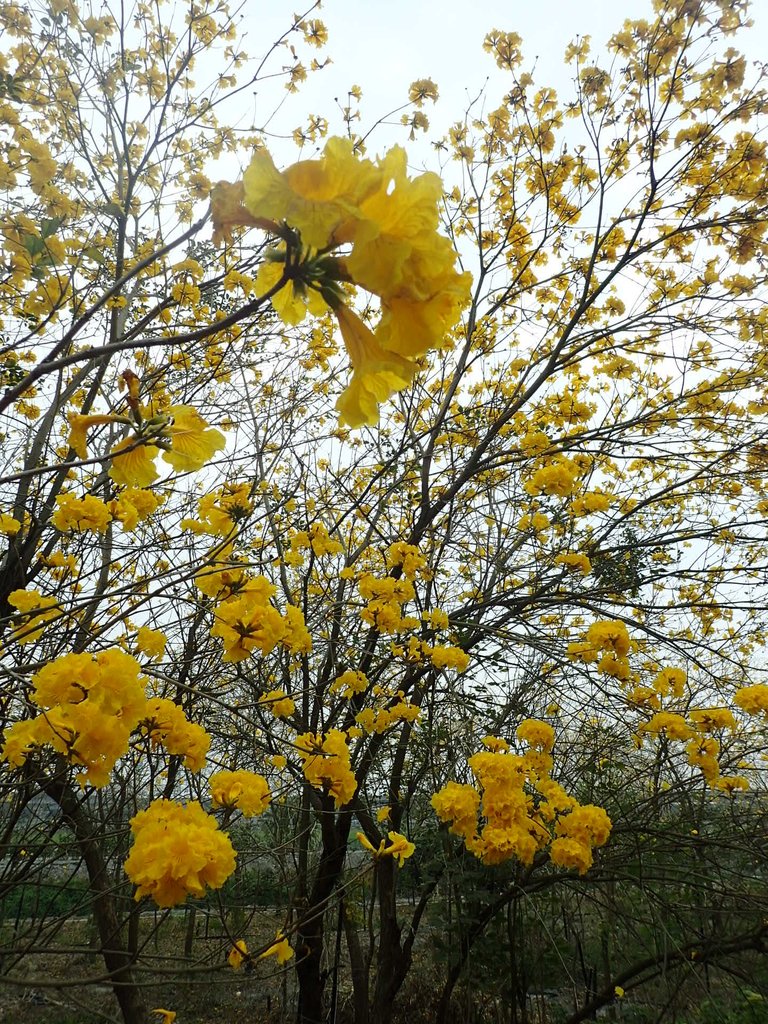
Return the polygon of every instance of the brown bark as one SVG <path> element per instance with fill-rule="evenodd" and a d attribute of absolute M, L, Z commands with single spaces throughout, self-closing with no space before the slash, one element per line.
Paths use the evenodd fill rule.
<path fill-rule="evenodd" d="M 325 920 L 331 897 L 343 870 L 351 821 L 351 811 L 334 812 L 333 800 L 324 795 L 321 814 L 322 850 L 313 885 L 303 906 L 299 908 L 299 921 L 297 931 L 296 968 L 299 991 L 297 1021 L 301 1024 L 324 1024 L 324 992 L 327 975 L 322 966 Z"/>
<path fill-rule="evenodd" d="M 57 777 L 38 777 L 41 788 L 57 803 L 73 832 L 87 870 L 93 901 L 93 916 L 98 934 L 101 954 L 125 1024 L 145 1024 L 147 1016 L 142 993 L 135 980 L 132 969 L 133 959 L 124 942 L 106 862 L 102 853 L 98 834 L 71 785 L 64 769 Z"/>

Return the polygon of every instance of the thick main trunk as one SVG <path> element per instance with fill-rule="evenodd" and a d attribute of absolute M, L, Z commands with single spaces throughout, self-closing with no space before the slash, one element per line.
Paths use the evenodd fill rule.
<path fill-rule="evenodd" d="M 297 930 L 296 967 L 299 992 L 297 1024 L 324 1024 L 324 992 L 327 975 L 322 966 L 325 922 L 325 918 L 333 891 L 343 871 L 351 822 L 351 812 L 345 810 L 334 815 L 332 799 L 325 798 L 321 817 L 322 835 L 322 852 L 311 891 L 305 905 L 301 908 Z"/>
<path fill-rule="evenodd" d="M 368 968 L 355 923 L 345 905 L 343 917 L 343 923 L 350 963 L 350 969 L 353 993 L 354 1024 L 369 1024 L 368 1010 L 369 992 Z"/>
<path fill-rule="evenodd" d="M 396 894 L 397 889 L 395 872 L 399 869 L 395 866 L 394 858 L 382 858 L 377 865 L 380 929 L 376 977 L 370 1015 L 370 1024 L 391 1024 L 395 997 L 399 991 L 411 965 L 411 946 L 401 947 L 401 928 L 397 919 Z"/>
<path fill-rule="evenodd" d="M 100 949 L 125 1024 L 145 1024 L 147 1015 L 140 988 L 136 984 L 132 968 L 132 957 L 124 942 L 106 863 L 102 853 L 96 831 L 67 780 L 60 777 L 42 780 L 42 788 L 59 806 L 72 829 L 86 868 L 93 900 L 93 916 L 98 934 Z"/>

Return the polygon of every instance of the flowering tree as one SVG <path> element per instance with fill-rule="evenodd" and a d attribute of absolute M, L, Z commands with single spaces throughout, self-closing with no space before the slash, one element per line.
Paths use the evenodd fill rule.
<path fill-rule="evenodd" d="M 447 1021 L 453 992 L 474 949 L 501 911 L 546 888 L 619 884 L 629 845 L 695 803 L 695 832 L 709 828 L 722 879 L 731 865 L 719 819 L 753 811 L 768 694 L 762 680 L 766 424 L 765 265 L 768 206 L 761 77 L 729 43 L 748 12 L 732 0 L 655 0 L 649 21 L 627 22 L 598 60 L 585 39 L 568 49 L 575 93 L 566 106 L 524 71 L 518 36 L 493 30 L 485 47 L 510 78 L 504 100 L 482 117 L 465 116 L 437 146 L 443 173 L 412 173 L 400 145 L 376 153 L 343 110 L 346 131 L 281 170 L 256 127 L 241 138 L 218 124 L 217 110 L 282 59 L 280 47 L 252 75 L 225 5 L 191 5 L 184 27 L 141 5 L 129 22 L 84 17 L 68 2 L 43 15 L 9 6 L 0 16 L 16 42 L 2 68 L 4 127 L 3 411 L 7 419 L 2 520 L 4 833 L 26 850 L 35 810 L 35 856 L 2 865 L 7 891 L 50 864 L 53 835 L 65 828 L 86 868 L 103 962 L 127 1024 L 146 1019 L 136 975 L 142 906 L 170 907 L 220 888 L 236 868 L 232 824 L 259 815 L 292 859 L 291 900 L 274 941 L 229 934 L 219 960 L 260 969 L 263 957 L 295 969 L 299 1020 L 325 1019 L 329 914 L 347 938 L 357 1021 L 386 1022 L 412 964 L 415 938 L 442 889 L 472 862 L 497 873 L 494 894 L 482 898 L 451 959 L 437 1013 Z M 629 963 L 608 960 L 573 1022 L 656 976 L 653 950 Z M 761 944 L 766 926 L 735 920 L 725 942 L 680 938 L 673 962 L 713 963 Z M 325 29 L 309 10 L 287 27 L 285 82 L 294 91 L 308 75 L 297 48 L 324 45 Z M 351 904 L 359 875 L 372 875 L 377 922 L 358 929 Z M 226 151 L 243 154 L 241 179 L 210 185 L 207 167 Z M 413 84 L 405 127 L 427 127 L 422 106 L 437 90 L 425 80 Z M 226 63 L 209 88 L 195 91 L 193 64 L 212 51 Z M 416 878 L 412 907 L 396 900 L 401 877 Z M 296 140 L 313 145 L 329 128 L 318 118 Z M 43 922 L 33 941 L 51 942 L 58 925 Z M 713 907 L 729 886 L 722 880 L 707 893 Z"/>

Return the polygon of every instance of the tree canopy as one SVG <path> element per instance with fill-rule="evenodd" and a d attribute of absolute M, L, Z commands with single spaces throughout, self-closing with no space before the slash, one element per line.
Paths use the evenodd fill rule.
<path fill-rule="evenodd" d="M 291 157 L 277 137 L 280 97 L 261 124 L 244 127 L 237 107 L 257 84 L 308 91 L 334 49 L 314 3 L 259 60 L 241 50 L 236 14 L 223 2 L 137 4 L 92 15 L 70 0 L 0 8 L 7 47 L 1 57 L 0 406 L 3 416 L 0 592 L 2 745 L 0 894 L 45 889 L 67 863 L 86 886 L 79 907 L 36 904 L 3 939 L 2 980 L 18 986 L 42 984 L 26 967 L 31 951 L 67 948 L 65 920 L 87 906 L 97 939 L 83 946 L 92 982 L 108 980 L 125 1024 L 150 1020 L 144 975 L 157 968 L 142 930 L 148 907 L 218 906 L 220 937 L 196 968 L 230 978 L 284 972 L 283 1012 L 309 1024 L 336 1014 L 343 937 L 355 1024 L 391 1021 L 424 934 L 449 934 L 430 1020 L 477 1019 L 456 1009 L 469 970 L 506 919 L 509 1020 L 525 1020 L 541 956 L 580 965 L 568 1024 L 664 981 L 669 987 L 763 952 L 767 935 L 764 878 L 766 563 L 768 177 L 765 72 L 736 49 L 749 15 L 747 0 L 652 0 L 646 20 L 626 21 L 599 51 L 581 37 L 565 52 L 573 88 L 565 98 L 535 80 L 515 32 L 489 30 L 484 49 L 505 75 L 505 93 L 468 106 L 444 137 L 432 137 L 426 110 L 439 91 L 430 79 L 415 81 L 395 121 L 368 126 L 360 93 L 293 132 Z M 278 934 L 264 939 L 253 902 L 233 916 L 226 887 L 254 870 L 277 891 Z M 553 892 L 564 908 L 535 939 L 532 921 L 543 921 Z M 604 937 L 590 966 L 583 947 L 588 931 Z"/>

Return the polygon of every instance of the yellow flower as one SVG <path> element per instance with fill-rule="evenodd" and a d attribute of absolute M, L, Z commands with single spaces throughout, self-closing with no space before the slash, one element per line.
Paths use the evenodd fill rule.
<path fill-rule="evenodd" d="M 365 674 L 362 672 L 349 669 L 340 676 L 336 678 L 330 687 L 330 692 L 333 694 L 341 693 L 344 698 L 350 699 L 356 694 L 364 692 L 369 687 L 369 682 Z"/>
<path fill-rule="evenodd" d="M 206 813 L 199 804 L 182 804 L 161 799 L 152 802 L 147 809 L 138 813 L 130 822 L 134 838 L 134 844 L 124 866 L 126 874 L 137 887 L 135 899 L 150 895 L 159 907 L 171 907 L 183 902 L 189 894 L 202 898 L 207 887 L 220 888 L 235 869 L 236 854 L 228 837 L 218 831 L 216 821 Z"/>
<path fill-rule="evenodd" d="M 256 152 L 243 176 L 245 206 L 255 216 L 276 221 L 284 221 L 300 232 L 304 244 L 318 250 L 349 240 L 359 216 L 358 204 L 381 183 L 381 173 L 370 160 L 360 160 L 355 154 L 351 140 L 335 137 L 328 140 L 320 159 L 298 162 L 280 173 L 265 148 Z"/>
<path fill-rule="evenodd" d="M 625 990 L 621 986 L 617 985 L 614 988 L 614 993 L 616 997 L 620 999 L 625 996 Z"/>
<path fill-rule="evenodd" d="M 228 956 L 228 962 L 234 970 L 239 970 L 248 953 L 247 946 L 244 940 L 237 940 L 235 943 Z"/>
<path fill-rule="evenodd" d="M 294 952 L 287 939 L 279 930 L 276 934 L 276 940 L 265 952 L 260 955 L 260 959 L 271 956 L 275 956 L 279 964 L 284 964 L 294 956 Z"/>
<path fill-rule="evenodd" d="M 216 451 L 224 448 L 226 442 L 223 434 L 215 428 L 209 428 L 207 423 L 192 406 L 180 405 L 167 408 L 167 414 L 171 418 L 168 428 L 172 450 L 163 452 L 163 459 L 179 472 L 199 470 L 212 458 Z"/>
<path fill-rule="evenodd" d="M 206 757 L 211 741 L 209 735 L 202 726 L 189 721 L 183 709 L 169 698 L 152 697 L 147 700 L 142 712 L 142 727 L 149 737 L 153 745 L 161 743 L 168 753 L 184 757 L 184 766 L 193 771 L 200 771 L 205 765 Z"/>
<path fill-rule="evenodd" d="M 0 516 L 0 534 L 11 535 L 15 535 L 21 528 L 21 522 L 11 515 L 3 513 Z"/>
<path fill-rule="evenodd" d="M 289 717 L 294 714 L 296 707 L 295 703 L 292 698 L 286 696 L 285 692 L 281 690 L 274 690 L 266 693 L 261 697 L 259 703 L 268 705 L 271 712 L 275 718 Z"/>
<path fill-rule="evenodd" d="M 478 792 L 473 786 L 450 781 L 438 792 L 433 795 L 430 801 L 439 819 L 446 823 L 451 822 L 450 831 L 463 837 L 468 838 L 476 833 L 478 822 L 478 811 L 480 804 L 480 796 Z"/>
<path fill-rule="evenodd" d="M 549 752 L 554 747 L 555 736 L 553 728 L 546 723 L 533 719 L 525 719 L 518 727 L 516 731 L 517 738 L 535 748 Z"/>
<path fill-rule="evenodd" d="M 382 855 L 391 856 L 398 861 L 398 866 L 402 869 L 405 859 L 409 858 L 415 851 L 415 844 L 407 840 L 406 836 L 391 830 L 388 834 L 390 844 L 381 851 Z"/>
<path fill-rule="evenodd" d="M 67 443 L 81 459 L 86 459 L 88 455 L 87 448 L 87 429 L 92 426 L 118 422 L 125 422 L 122 418 L 111 414 L 98 414 L 86 415 L 75 413 L 69 413 L 67 417 L 70 426 L 70 430 Z"/>
<path fill-rule="evenodd" d="M 61 612 L 56 598 L 43 595 L 37 590 L 18 589 L 10 593 L 8 597 L 8 603 L 18 611 L 25 618 L 15 627 L 12 637 L 20 644 L 27 644 L 33 642 L 41 636 L 47 623 L 59 617 Z"/>
<path fill-rule="evenodd" d="M 65 493 L 58 496 L 56 500 L 57 507 L 51 518 L 52 525 L 57 529 L 63 532 L 72 531 L 105 533 L 112 519 L 109 507 L 98 498 L 92 495 L 87 495 L 79 499 L 69 493 Z"/>
<path fill-rule="evenodd" d="M 214 806 L 221 806 L 239 809 L 244 817 L 258 816 L 266 810 L 271 800 L 271 795 L 267 781 L 259 774 L 245 770 L 223 770 L 212 775 L 209 781 Z"/>
<path fill-rule="evenodd" d="M 406 388 L 417 372 L 416 364 L 393 352 L 386 351 L 379 346 L 372 332 L 355 313 L 341 303 L 335 312 L 353 372 L 351 380 L 337 402 L 341 422 L 353 427 L 377 424 L 379 419 L 379 406 L 393 394 Z"/>
<path fill-rule="evenodd" d="M 222 637 L 224 644 L 223 662 L 237 662 L 247 659 L 256 649 L 266 656 L 282 640 L 286 631 L 286 623 L 282 616 L 258 593 L 248 591 L 239 596 L 225 601 L 217 607 L 216 621 L 210 632 L 212 636 Z"/>
<path fill-rule="evenodd" d="M 357 788 L 357 783 L 351 767 L 351 759 L 344 732 L 333 729 L 323 736 L 309 733 L 298 736 L 295 741 L 297 750 L 303 761 L 303 771 L 308 782 L 317 789 L 323 790 L 333 797 L 337 809 L 351 800 Z"/>
<path fill-rule="evenodd" d="M 742 687 L 737 690 L 733 700 L 737 706 L 750 715 L 764 714 L 768 714 L 768 685 L 764 684 L 756 684 L 748 686 Z"/>
<path fill-rule="evenodd" d="M 161 1024 L 174 1024 L 177 1015 L 175 1011 L 161 1008 L 157 1008 L 150 1011 L 154 1014 L 159 1014 L 162 1018 Z"/>
<path fill-rule="evenodd" d="M 115 763 L 128 749 L 130 735 L 139 722 L 146 702 L 138 662 L 119 648 L 111 648 L 94 657 L 88 654 L 66 654 L 45 665 L 32 676 L 32 700 L 43 712 L 31 722 L 16 723 L 5 732 L 2 757 L 15 765 L 22 765 L 32 747 L 50 746 L 84 772 L 87 780 L 96 787 L 106 785 Z"/>
<path fill-rule="evenodd" d="M 151 658 L 160 658 L 164 653 L 167 639 L 164 633 L 159 630 L 154 630 L 148 627 L 140 627 L 137 633 L 135 640 L 136 649 Z"/>
<path fill-rule="evenodd" d="M 143 444 L 140 438 L 134 436 L 124 439 L 111 449 L 112 462 L 109 475 L 115 483 L 131 487 L 142 488 L 148 487 L 156 480 L 159 475 L 154 462 L 158 450 L 156 446 Z"/>

